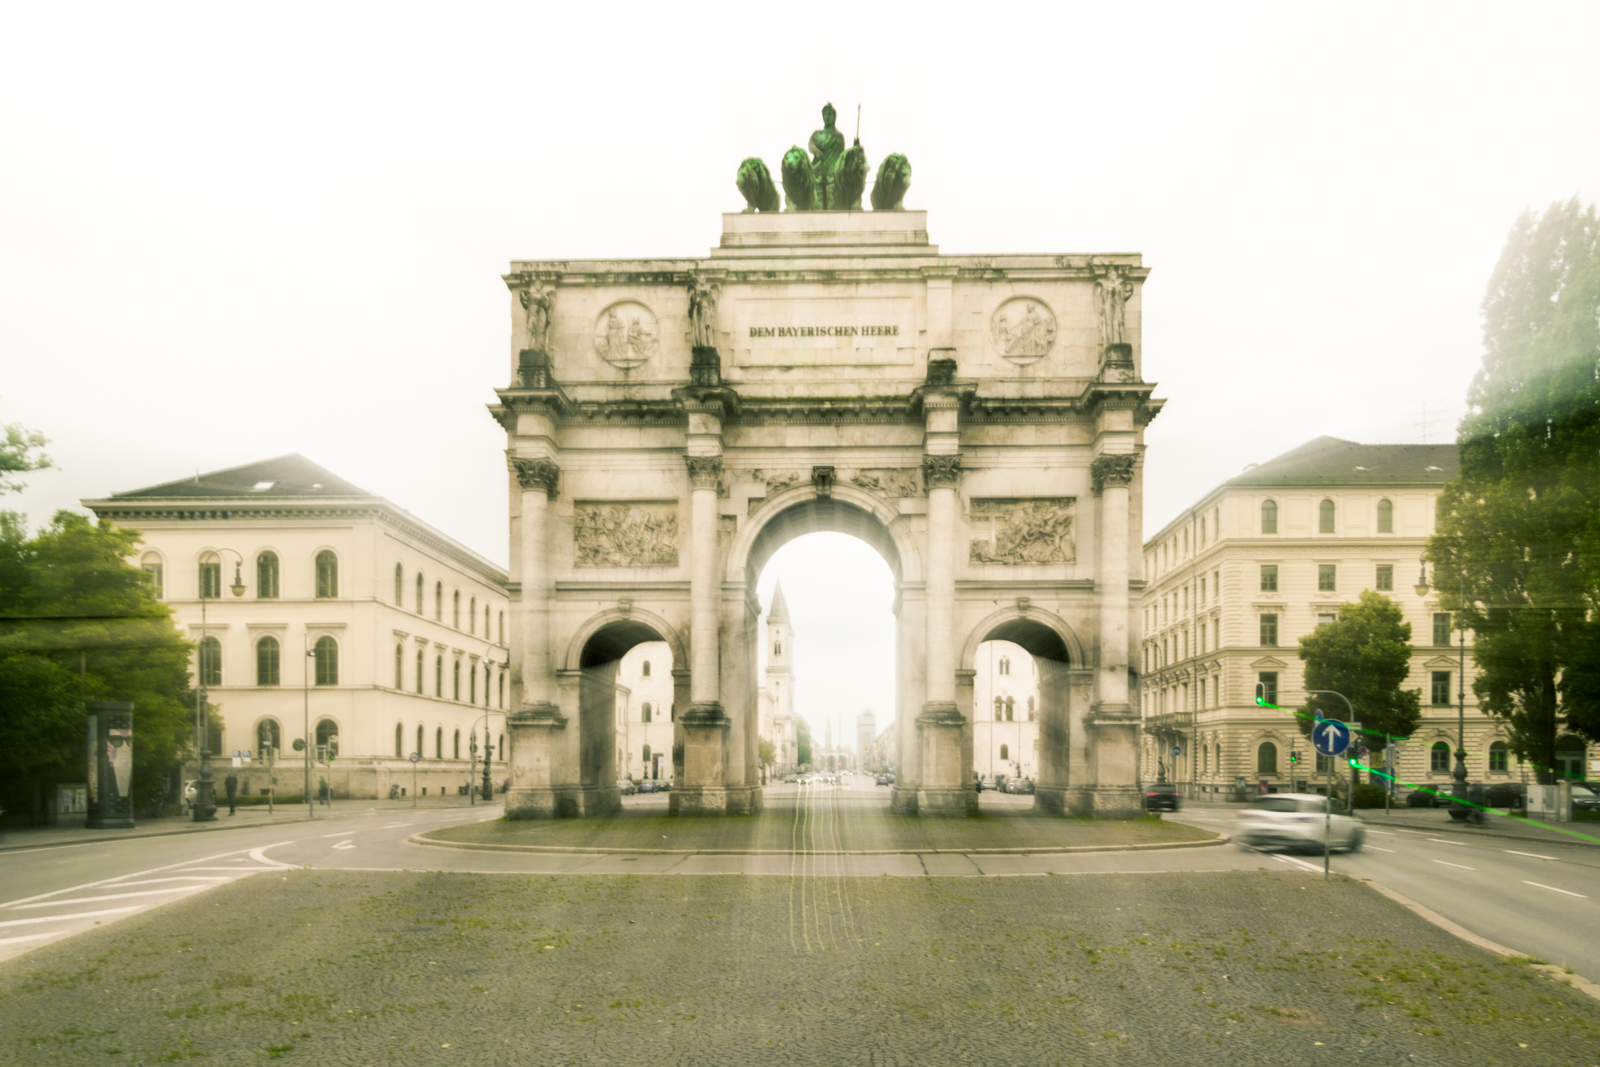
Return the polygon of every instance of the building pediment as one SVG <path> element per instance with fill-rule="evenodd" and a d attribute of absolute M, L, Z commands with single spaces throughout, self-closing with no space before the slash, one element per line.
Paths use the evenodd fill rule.
<path fill-rule="evenodd" d="M 1252 662 L 1250 666 L 1256 669 L 1280 669 L 1285 668 L 1290 664 L 1274 656 L 1266 656 Z"/>
<path fill-rule="evenodd" d="M 1459 660 L 1454 657 L 1443 656 L 1441 655 L 1426 661 L 1423 666 L 1429 668 L 1455 668 L 1459 667 Z"/>

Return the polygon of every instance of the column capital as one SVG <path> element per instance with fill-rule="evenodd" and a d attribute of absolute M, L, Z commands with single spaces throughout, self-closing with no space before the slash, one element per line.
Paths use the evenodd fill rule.
<path fill-rule="evenodd" d="M 686 456 L 691 489 L 709 489 L 718 490 L 723 472 L 723 458 L 719 456 Z"/>
<path fill-rule="evenodd" d="M 515 725 L 525 725 L 563 728 L 568 724 L 568 720 L 554 703 L 540 702 L 506 713 L 508 723 Z"/>
<path fill-rule="evenodd" d="M 522 490 L 544 490 L 548 497 L 555 498 L 559 485 L 560 471 L 559 465 L 548 459 L 527 459 L 513 458 L 511 463 Z"/>
<path fill-rule="evenodd" d="M 1091 471 L 1094 493 L 1099 494 L 1107 487 L 1126 487 L 1130 485 L 1134 475 L 1134 469 L 1137 457 L 1132 453 L 1126 454 L 1109 454 L 1096 457 L 1091 464 Z"/>
<path fill-rule="evenodd" d="M 961 453 L 945 455 L 924 455 L 922 463 L 924 482 L 929 490 L 946 487 L 953 488 L 959 486 L 961 471 Z"/>

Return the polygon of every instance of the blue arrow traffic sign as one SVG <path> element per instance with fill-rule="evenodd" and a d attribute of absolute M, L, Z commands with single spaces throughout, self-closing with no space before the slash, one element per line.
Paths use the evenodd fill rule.
<path fill-rule="evenodd" d="M 1342 721 L 1329 719 L 1317 720 L 1313 727 L 1312 736 L 1315 749 L 1324 756 L 1335 757 L 1344 752 L 1349 745 L 1351 734 L 1349 726 Z"/>
<path fill-rule="evenodd" d="M 1172 755 L 1176 757 L 1181 755 L 1182 751 L 1180 747 L 1174 746 L 1172 750 Z"/>

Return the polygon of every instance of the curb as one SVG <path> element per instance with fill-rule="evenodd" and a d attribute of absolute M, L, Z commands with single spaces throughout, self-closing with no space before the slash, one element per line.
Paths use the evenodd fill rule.
<path fill-rule="evenodd" d="M 515 852 L 538 854 L 691 856 L 696 855 L 732 856 L 796 856 L 885 855 L 1045 855 L 1071 853 L 1129 851 L 1220 846 L 1231 841 L 1231 835 L 1222 834 L 1211 840 L 1127 845 L 1050 847 L 1002 849 L 949 849 L 813 850 L 666 849 L 523 845 L 446 841 L 428 837 L 433 831 L 423 831 L 410 836 L 408 840 L 417 845 L 482 851 Z"/>
<path fill-rule="evenodd" d="M 0 846 L 0 854 L 15 852 L 103 843 L 112 843 L 145 839 L 244 829 L 255 829 L 319 821 L 309 817 L 275 820 L 258 824 L 242 823 L 187 829 L 162 830 L 133 834 L 123 837 L 101 837 L 83 840 L 45 842 Z M 97 831 L 109 834 L 120 832 L 115 830 Z"/>
<path fill-rule="evenodd" d="M 1494 954 L 1507 958 L 1526 957 L 1526 954 L 1506 947 L 1474 933 L 1426 907 L 1374 881 L 1363 879 L 1351 879 L 1369 887 L 1425 920 L 1466 942 Z M 1568 974 L 1558 966 L 1550 964 L 1529 964 L 1531 969 L 1538 970 L 1563 983 L 1600 1001 L 1600 985 L 1576 974 Z"/>

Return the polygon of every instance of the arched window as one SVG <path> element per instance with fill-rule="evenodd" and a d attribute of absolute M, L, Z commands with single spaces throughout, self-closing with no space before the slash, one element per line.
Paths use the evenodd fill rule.
<path fill-rule="evenodd" d="M 216 559 L 214 553 L 209 553 L 210 559 L 201 561 L 198 566 L 198 576 L 199 598 L 204 599 L 215 599 L 221 597 L 221 565 L 220 560 Z"/>
<path fill-rule="evenodd" d="M 650 661 L 647 660 L 642 663 L 642 677 L 651 677 L 651 666 Z"/>
<path fill-rule="evenodd" d="M 1274 500 L 1265 500 L 1261 506 L 1261 534 L 1273 534 L 1277 533 L 1278 508 Z"/>
<path fill-rule="evenodd" d="M 441 726 L 436 729 L 435 759 L 443 759 L 443 731 Z"/>
<path fill-rule="evenodd" d="M 1008 696 L 1005 700 L 1005 717 L 1008 722 L 1014 721 L 1014 717 L 1015 703 L 1014 698 Z"/>
<path fill-rule="evenodd" d="M 1509 768 L 1509 750 L 1507 744 L 1502 741 L 1496 741 L 1490 744 L 1489 753 L 1489 771 L 1494 772 L 1507 772 Z"/>
<path fill-rule="evenodd" d="M 1278 748 L 1273 742 L 1264 742 L 1258 747 L 1257 760 L 1257 774 L 1276 774 L 1278 767 Z"/>
<path fill-rule="evenodd" d="M 652 720 L 652 706 L 647 702 L 642 705 L 642 722 L 649 724 Z"/>
<path fill-rule="evenodd" d="M 268 635 L 261 638 L 256 645 L 257 686 L 276 686 L 280 684 L 281 650 L 280 643 L 276 637 Z"/>
<path fill-rule="evenodd" d="M 339 732 L 337 724 L 333 720 L 324 718 L 317 722 L 314 735 L 317 748 L 317 754 L 319 758 L 323 755 L 325 748 L 327 757 L 337 756 L 339 744 Z"/>
<path fill-rule="evenodd" d="M 645 773 L 648 774 L 651 757 L 651 748 L 647 743 L 642 750 L 642 758 L 645 765 Z"/>
<path fill-rule="evenodd" d="M 496 750 L 500 753 L 500 758 L 503 762 L 507 758 L 505 733 L 501 733 L 498 738 L 498 746 Z"/>
<path fill-rule="evenodd" d="M 278 557 L 274 552 L 266 551 L 259 554 L 257 558 L 257 598 L 268 599 L 278 598 L 280 594 L 279 588 L 280 566 Z"/>
<path fill-rule="evenodd" d="M 1331 499 L 1323 499 L 1319 506 L 1319 533 L 1331 534 L 1335 532 L 1335 505 Z"/>
<path fill-rule="evenodd" d="M 281 728 L 277 721 L 269 718 L 259 721 L 256 732 L 256 744 L 258 755 L 263 756 L 268 749 L 275 751 L 280 748 L 281 738 Z"/>
<path fill-rule="evenodd" d="M 505 616 L 503 611 L 498 613 L 497 621 L 498 637 L 498 643 L 504 645 L 506 640 L 505 637 Z"/>
<path fill-rule="evenodd" d="M 424 726 L 418 725 L 416 729 L 416 746 L 414 750 L 415 753 L 420 759 L 424 753 Z"/>
<path fill-rule="evenodd" d="M 1027 717 L 1028 721 L 1035 721 L 1035 698 L 1030 695 L 1027 699 Z"/>
<path fill-rule="evenodd" d="M 416 576 L 415 591 L 415 611 L 419 616 L 423 614 L 424 610 L 424 591 L 425 583 L 423 574 L 419 571 Z"/>
<path fill-rule="evenodd" d="M 325 550 L 318 553 L 315 560 L 316 582 L 316 598 L 338 598 L 338 568 L 337 559 L 333 551 Z"/>
<path fill-rule="evenodd" d="M 469 703 L 476 704 L 476 672 L 475 668 L 469 668 Z"/>
<path fill-rule="evenodd" d="M 460 758 L 460 743 L 461 737 L 459 729 L 455 729 L 453 736 L 453 758 L 459 760 Z"/>
<path fill-rule="evenodd" d="M 476 597 L 471 597 L 469 603 L 469 632 L 475 636 L 476 631 Z"/>
<path fill-rule="evenodd" d="M 419 649 L 416 653 L 415 672 L 415 690 L 420 696 L 424 691 L 424 654 L 423 650 Z"/>
<path fill-rule="evenodd" d="M 403 758 L 404 754 L 403 747 L 403 724 L 397 722 L 394 733 L 394 757 L 397 759 Z"/>
<path fill-rule="evenodd" d="M 998 673 L 1001 675 L 1010 675 L 1010 662 L 1008 657 L 1002 657 L 999 662 L 999 669 Z"/>
<path fill-rule="evenodd" d="M 442 654 L 436 657 L 436 688 L 435 695 L 442 698 L 443 692 L 443 667 Z"/>
<path fill-rule="evenodd" d="M 775 640 L 774 645 L 773 654 L 776 656 L 782 654 L 782 645 L 781 640 Z"/>
<path fill-rule="evenodd" d="M 453 591 L 453 609 L 452 622 L 453 628 L 460 629 L 461 613 L 461 599 L 459 590 Z"/>
<path fill-rule="evenodd" d="M 207 686 L 221 686 L 221 647 L 220 640 L 214 636 L 207 635 L 202 641 L 199 651 L 199 672 L 201 676 L 201 684 Z"/>
<path fill-rule="evenodd" d="M 1450 746 L 1446 742 L 1440 741 L 1432 745 L 1430 751 L 1430 772 L 1435 773 L 1446 773 L 1450 772 L 1451 754 Z"/>
<path fill-rule="evenodd" d="M 339 666 L 338 645 L 333 637 L 324 635 L 316 641 L 313 649 L 315 664 L 314 684 L 318 686 L 333 686 L 339 684 Z"/>
<path fill-rule="evenodd" d="M 436 621 L 442 621 L 443 596 L 442 585 L 442 581 L 436 581 L 435 594 L 435 611 Z"/>
<path fill-rule="evenodd" d="M 403 688 L 403 659 L 404 649 L 403 644 L 396 643 L 394 654 L 394 687 L 397 691 Z"/>
<path fill-rule="evenodd" d="M 1381 533 L 1393 533 L 1393 503 L 1388 499 L 1381 499 L 1377 506 L 1377 530 Z"/>
<path fill-rule="evenodd" d="M 498 678 L 496 707 L 504 709 L 505 679 L 505 674 L 503 671 Z"/>
<path fill-rule="evenodd" d="M 998 696 L 994 698 L 994 721 L 1003 721 L 1004 699 Z"/>
<path fill-rule="evenodd" d="M 162 558 L 157 552 L 147 552 L 141 559 L 141 569 L 151 587 L 154 597 L 159 600 L 164 598 L 164 566 Z"/>
<path fill-rule="evenodd" d="M 999 759 L 1003 761 L 1009 760 L 1009 746 L 1003 743 L 1000 747 Z"/>
<path fill-rule="evenodd" d="M 486 603 L 485 608 L 485 633 L 484 635 L 486 640 L 490 639 L 491 629 L 491 622 L 492 610 L 490 605 Z"/>
<path fill-rule="evenodd" d="M 394 572 L 394 597 L 396 605 L 403 607 L 404 580 L 403 565 L 397 562 Z"/>
<path fill-rule="evenodd" d="M 459 701 L 461 694 L 461 665 L 459 659 L 453 663 L 453 682 L 452 699 Z"/>

